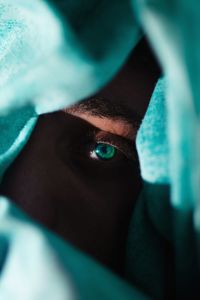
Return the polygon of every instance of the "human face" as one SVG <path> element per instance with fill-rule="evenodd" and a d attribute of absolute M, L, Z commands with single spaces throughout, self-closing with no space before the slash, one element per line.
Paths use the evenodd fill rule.
<path fill-rule="evenodd" d="M 143 66 L 135 57 L 135 63 L 131 60 L 127 64 L 110 84 L 99 92 L 81 103 L 61 111 L 40 116 L 37 124 L 26 146 L 16 160 L 8 170 L 4 177 L 1 188 L 1 193 L 9 197 L 33 218 L 77 247 L 117 272 L 122 273 L 125 254 L 127 232 L 135 202 L 141 189 L 141 184 L 138 159 L 135 147 L 135 139 L 136 133 L 157 77 L 147 66 Z"/>

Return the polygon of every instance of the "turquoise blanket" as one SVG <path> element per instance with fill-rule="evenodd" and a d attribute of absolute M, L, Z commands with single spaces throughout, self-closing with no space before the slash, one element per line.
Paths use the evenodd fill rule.
<path fill-rule="evenodd" d="M 200 32 L 200 2 L 183 0 L 131 0 L 100 1 L 96 0 L 62 1 L 46 0 L 0 0 L 0 168 L 0 178 L 19 153 L 28 140 L 36 122 L 38 114 L 63 108 L 89 95 L 99 89 L 116 73 L 143 33 L 147 36 L 163 68 L 164 78 L 159 81 L 152 96 L 149 107 L 137 137 L 137 146 L 144 183 L 144 189 L 134 211 L 128 239 L 127 256 L 127 274 L 131 283 L 126 283 L 45 229 L 36 224 L 26 216 L 7 199 L 0 197 L 0 300 L 19 300 L 46 299 L 50 300 L 79 299 L 87 300 L 110 299 L 168 299 L 168 290 L 174 290 L 175 299 L 199 299 L 200 217 L 199 206 L 200 184 L 200 141 L 199 136 L 200 86 L 198 82 L 200 70 Z"/>

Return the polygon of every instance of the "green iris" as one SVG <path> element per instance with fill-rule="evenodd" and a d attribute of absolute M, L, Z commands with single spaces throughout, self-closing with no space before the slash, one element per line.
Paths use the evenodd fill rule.
<path fill-rule="evenodd" d="M 95 153 L 99 159 L 106 160 L 110 160 L 114 158 L 115 156 L 117 151 L 116 148 L 111 145 L 102 143 L 98 143 L 95 148 Z"/>

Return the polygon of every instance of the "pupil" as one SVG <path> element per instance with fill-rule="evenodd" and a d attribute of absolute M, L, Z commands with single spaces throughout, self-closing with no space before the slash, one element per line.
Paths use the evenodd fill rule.
<path fill-rule="evenodd" d="M 106 146 L 103 146 L 102 149 L 101 149 L 104 154 L 107 154 L 108 151 L 106 150 L 108 150 Z"/>
<path fill-rule="evenodd" d="M 116 150 L 113 146 L 105 144 L 97 144 L 95 151 L 96 155 L 101 159 L 108 160 L 113 158 L 116 154 Z"/>

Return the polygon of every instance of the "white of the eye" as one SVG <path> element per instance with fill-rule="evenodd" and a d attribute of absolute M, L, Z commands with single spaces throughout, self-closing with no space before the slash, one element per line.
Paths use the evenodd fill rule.
<path fill-rule="evenodd" d="M 93 159 L 99 159 L 95 151 L 95 150 L 91 151 L 90 152 L 90 157 Z"/>

